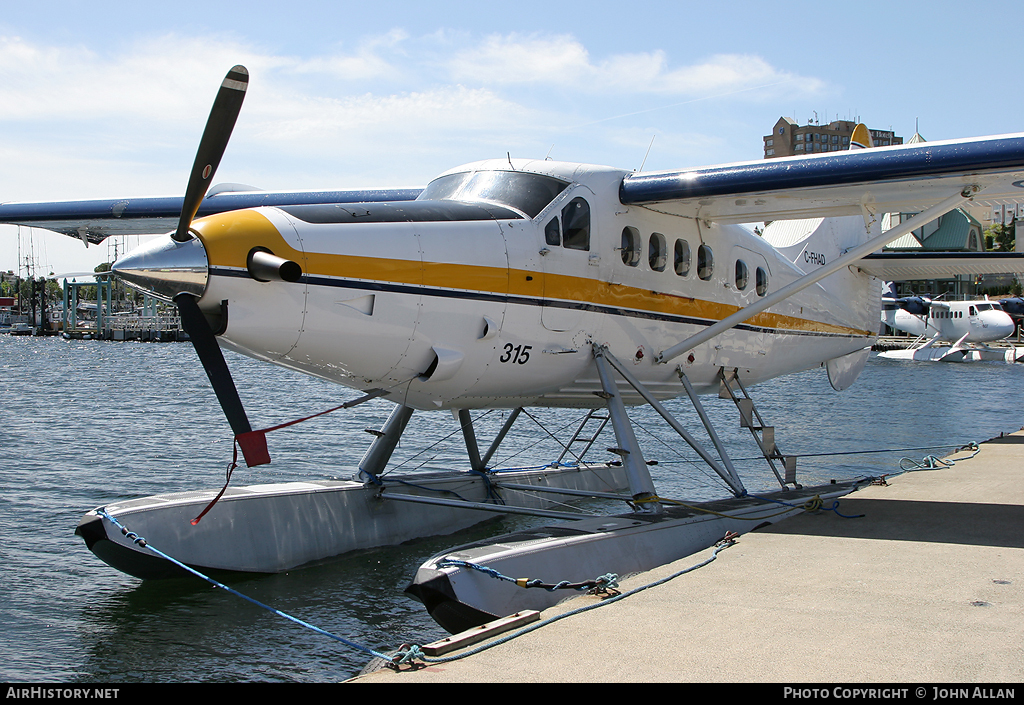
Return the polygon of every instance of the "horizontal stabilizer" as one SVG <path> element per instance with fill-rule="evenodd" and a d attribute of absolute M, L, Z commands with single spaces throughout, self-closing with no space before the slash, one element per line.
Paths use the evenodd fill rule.
<path fill-rule="evenodd" d="M 932 252 L 885 252 L 871 254 L 860 260 L 855 266 L 864 272 L 887 281 L 944 278 L 949 278 L 955 275 L 971 275 L 1024 273 L 1024 253 Z"/>

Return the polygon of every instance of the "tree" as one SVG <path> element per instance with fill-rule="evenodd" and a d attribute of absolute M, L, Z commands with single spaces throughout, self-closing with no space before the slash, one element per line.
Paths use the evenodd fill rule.
<path fill-rule="evenodd" d="M 1015 229 L 1013 225 L 1006 225 L 999 223 L 991 226 L 985 230 L 984 234 L 986 245 L 986 249 L 998 251 L 1011 252 L 1015 250 Z"/>

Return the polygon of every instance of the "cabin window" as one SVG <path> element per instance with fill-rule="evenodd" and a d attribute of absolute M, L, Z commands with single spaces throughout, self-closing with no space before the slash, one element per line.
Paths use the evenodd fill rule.
<path fill-rule="evenodd" d="M 590 232 L 591 221 L 589 204 L 585 199 L 577 197 L 570 201 L 562 210 L 563 246 L 568 249 L 589 250 Z"/>
<path fill-rule="evenodd" d="M 703 244 L 698 247 L 697 256 L 697 273 L 699 278 L 705 281 L 710 280 L 713 274 L 713 253 L 709 246 Z"/>
<path fill-rule="evenodd" d="M 622 232 L 620 252 L 623 264 L 633 267 L 637 266 L 640 260 L 641 252 L 640 237 L 639 233 L 635 228 L 629 227 L 625 227 Z"/>
<path fill-rule="evenodd" d="M 684 277 L 688 275 L 690 268 L 691 253 L 689 245 L 687 241 L 682 239 L 676 239 L 674 247 L 674 268 L 676 275 Z"/>
<path fill-rule="evenodd" d="M 768 275 L 765 269 L 761 267 L 757 267 L 755 273 L 755 290 L 758 296 L 765 296 L 768 290 Z"/>
<path fill-rule="evenodd" d="M 557 217 L 555 217 L 545 226 L 545 241 L 547 245 L 558 246 L 561 244 L 559 221 Z"/>
<path fill-rule="evenodd" d="M 737 260 L 735 266 L 735 283 L 737 290 L 741 291 L 745 289 L 748 283 L 749 273 L 747 265 L 741 260 Z"/>
<path fill-rule="evenodd" d="M 653 233 L 649 239 L 649 264 L 652 270 L 657 271 L 664 271 L 667 259 L 667 250 L 665 237 L 659 233 Z"/>

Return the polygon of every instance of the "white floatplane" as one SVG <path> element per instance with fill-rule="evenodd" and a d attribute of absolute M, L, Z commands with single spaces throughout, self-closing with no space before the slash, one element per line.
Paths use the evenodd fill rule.
<path fill-rule="evenodd" d="M 728 530 L 741 532 L 799 511 L 806 498 L 844 495 L 856 484 L 800 489 L 792 460 L 781 453 L 747 393 L 748 385 L 821 365 L 837 390 L 854 383 L 877 335 L 882 276 L 916 271 L 920 257 L 874 255 L 883 245 L 973 198 L 1019 200 L 1024 188 L 1024 134 L 859 150 L 656 173 L 574 163 L 507 158 L 468 164 L 444 172 L 423 189 L 289 193 L 208 189 L 241 106 L 249 75 L 241 66 L 231 69 L 218 94 L 183 198 L 0 205 L 0 222 L 41 226 L 95 243 L 114 233 L 170 232 L 115 262 L 112 270 L 126 282 L 175 303 L 249 466 L 270 462 L 265 433 L 251 428 L 220 347 L 353 388 L 397 405 L 349 483 L 299 483 L 231 488 L 197 525 L 192 520 L 216 493 L 191 493 L 112 503 L 86 514 L 78 529 L 94 552 L 114 565 L 143 576 L 155 571 L 147 549 L 119 532 L 113 518 L 188 565 L 271 572 L 354 549 L 393 543 L 472 523 L 489 512 L 540 512 L 550 493 L 534 492 L 535 501 L 514 503 L 512 494 L 540 489 L 614 497 L 625 481 L 627 513 L 577 522 L 450 553 L 544 580 L 586 580 L 594 570 L 623 574 L 650 568 L 712 544 Z M 477 447 L 470 409 L 572 406 L 604 413 L 615 431 L 614 463 L 547 467 L 534 475 L 496 476 Z M 678 507 L 658 495 L 625 407 L 648 403 L 717 472 L 733 497 L 712 506 Z M 445 474 L 413 491 L 383 472 L 413 410 L 455 410 L 465 434 L 470 470 Z M 453 628 L 548 597 L 544 589 L 508 600 L 501 589 L 481 589 L 467 568 L 429 560 L 414 591 Z M 702 410 L 698 395 L 715 392 L 733 398 L 779 482 L 777 497 L 751 498 Z M 819 217 L 831 223 L 781 243 L 758 237 L 741 223 Z M 686 394 L 719 452 L 708 452 L 660 402 Z M 975 273 L 1024 270 L 1015 255 L 957 260 L 953 272 Z M 879 233 L 880 213 L 920 213 L 886 233 Z M 433 491 L 461 483 L 455 499 Z"/>
<path fill-rule="evenodd" d="M 995 347 L 984 344 L 1006 339 L 1015 332 L 1015 323 L 999 302 L 988 298 L 965 300 L 946 300 L 921 296 L 896 297 L 883 295 L 881 321 L 892 328 L 917 336 L 908 348 L 880 351 L 879 356 L 884 358 L 924 361 L 969 362 L 986 361 L 1015 362 L 1024 358 L 1024 349 L 1015 346 Z"/>

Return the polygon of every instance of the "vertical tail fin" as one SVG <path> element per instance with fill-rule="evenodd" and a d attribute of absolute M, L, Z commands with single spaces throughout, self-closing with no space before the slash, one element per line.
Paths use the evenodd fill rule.
<path fill-rule="evenodd" d="M 855 128 L 850 139 L 850 150 L 870 148 L 874 146 L 870 133 L 863 123 L 859 123 Z"/>
<path fill-rule="evenodd" d="M 803 272 L 809 272 L 816 267 L 835 260 L 845 252 L 879 233 L 879 224 L 873 221 L 867 229 L 864 220 L 856 215 L 771 222 L 762 232 L 762 238 Z M 818 285 L 834 294 L 844 304 L 832 312 L 847 325 L 873 330 L 878 324 L 878 313 L 871 310 L 879 303 L 882 282 L 847 268 L 824 279 Z M 869 131 L 864 124 L 857 124 L 850 137 L 850 150 L 872 148 L 874 144 Z M 889 296 L 896 297 L 890 291 Z"/>

